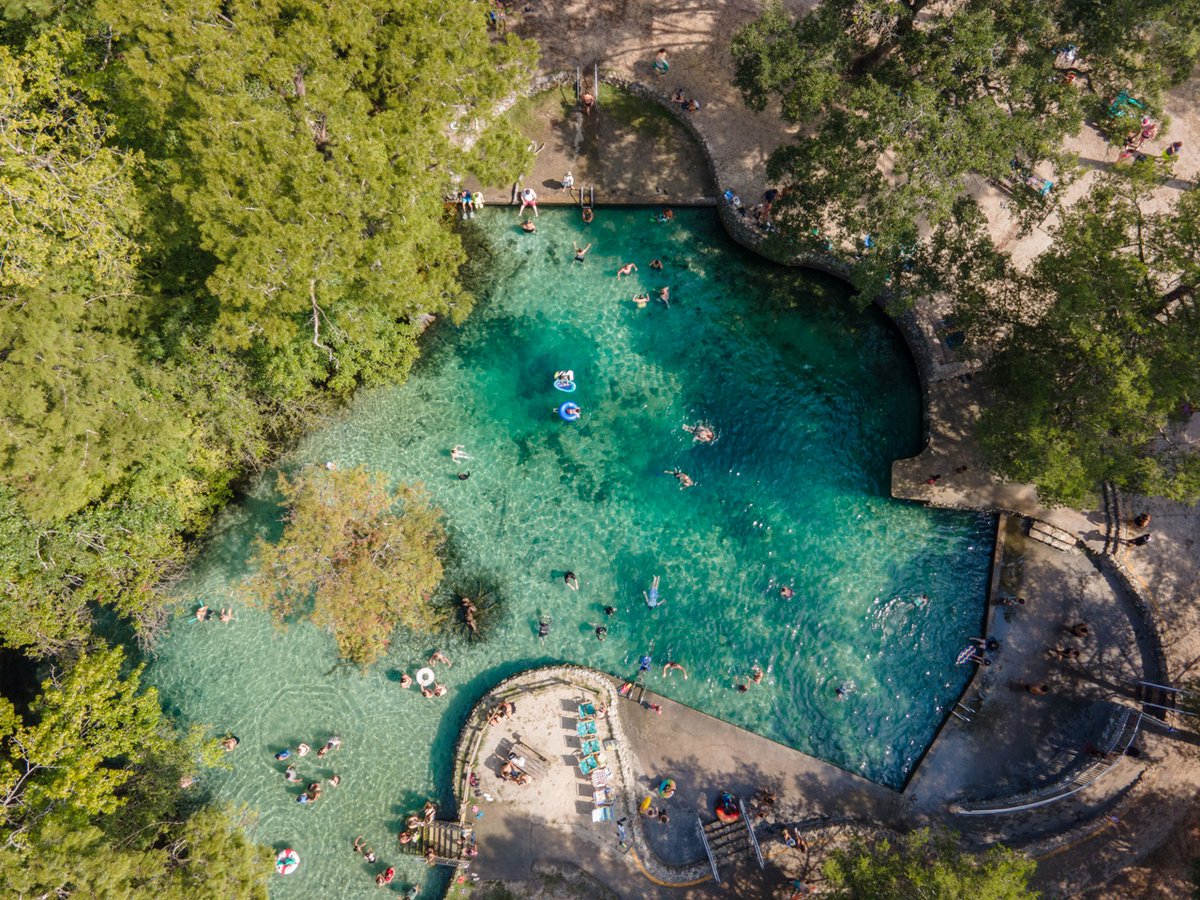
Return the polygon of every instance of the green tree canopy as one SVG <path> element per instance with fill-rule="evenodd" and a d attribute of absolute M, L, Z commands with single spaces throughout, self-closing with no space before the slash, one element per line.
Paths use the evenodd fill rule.
<path fill-rule="evenodd" d="M 532 46 L 514 39 L 490 41 L 477 5 L 466 0 L 361 0 L 332 4 L 308 0 L 135 4 L 103 1 L 99 14 L 117 29 L 124 64 L 123 107 L 149 157 L 160 160 L 170 188 L 162 200 L 194 223 L 198 246 L 210 256 L 206 286 L 217 304 L 211 340 L 252 360 L 266 393 L 292 399 L 319 383 L 341 393 L 403 373 L 416 354 L 414 341 L 422 314 L 464 314 L 471 300 L 459 282 L 462 246 L 445 218 L 444 197 L 454 173 L 476 169 L 493 178 L 513 177 L 528 160 L 524 144 L 506 136 L 507 123 L 491 122 L 494 107 L 532 71 Z M 487 139 L 473 143 L 461 139 L 477 122 L 490 123 Z"/>
<path fill-rule="evenodd" d="M 841 900 L 964 900 L 1034 900 L 1039 895 L 1027 886 L 1037 866 L 1032 860 L 1001 846 L 995 846 L 979 855 L 960 848 L 955 834 L 922 829 L 895 839 L 859 837 L 846 848 L 834 850 L 823 871 L 834 889 L 830 896 Z"/>
<path fill-rule="evenodd" d="M 785 119 L 801 126 L 799 138 L 771 154 L 767 171 L 789 189 L 775 210 L 781 241 L 796 249 L 848 251 L 870 234 L 874 246 L 855 269 L 854 282 L 871 298 L 884 286 L 907 287 L 931 261 L 920 248 L 925 234 L 968 228 L 957 240 L 970 242 L 979 231 L 981 219 L 961 212 L 968 174 L 1015 184 L 1011 202 L 1030 211 L 1041 208 L 1046 201 L 1020 183 L 1033 164 L 1049 159 L 1062 171 L 1070 161 L 1061 152 L 1062 138 L 1083 124 L 1080 87 L 1066 82 L 1056 64 L 1057 52 L 1071 40 L 1075 28 L 1092 24 L 1091 4 L 1021 0 L 976 0 L 940 6 L 917 0 L 826 0 L 794 21 L 777 2 L 733 37 L 736 83 L 750 107 L 762 109 L 777 96 Z M 1129 63 L 1126 44 L 1141 46 L 1140 61 L 1152 57 L 1160 24 L 1180 49 L 1171 66 L 1172 79 L 1189 72 L 1200 35 L 1195 19 L 1175 18 L 1179 7 L 1130 0 L 1138 14 L 1124 19 L 1125 45 L 1106 39 L 1082 50 L 1089 59 L 1106 62 L 1113 79 L 1142 69 Z M 1198 1 L 1184 3 L 1194 16 Z"/>
<path fill-rule="evenodd" d="M 1000 334 L 986 377 L 996 396 L 983 413 L 979 435 L 994 464 L 1004 475 L 1036 483 L 1045 500 L 1075 504 L 1094 494 L 1100 482 L 1110 479 L 1124 489 L 1182 499 L 1200 496 L 1200 456 L 1171 440 L 1172 425 L 1200 399 L 1200 319 L 1194 299 L 1200 280 L 1200 191 L 1188 191 L 1170 213 L 1146 213 L 1147 184 L 1117 176 L 1106 179 L 1066 214 L 1051 249 L 1038 259 L 1011 306 L 988 304 L 983 315 L 964 305 L 964 320 L 975 335 Z"/>
<path fill-rule="evenodd" d="M 431 631 L 442 623 L 442 614 L 431 600 L 444 572 L 440 555 L 447 540 L 440 512 L 419 488 L 404 487 L 393 493 L 382 475 L 368 473 L 364 467 L 338 471 L 309 466 L 291 478 L 280 473 L 277 486 L 288 509 L 283 534 L 277 543 L 258 541 L 258 570 L 247 583 L 247 595 L 281 621 L 300 611 L 309 615 L 314 623 L 332 632 L 342 657 L 363 666 L 374 662 L 387 651 L 391 634 L 401 625 L 415 631 Z"/>

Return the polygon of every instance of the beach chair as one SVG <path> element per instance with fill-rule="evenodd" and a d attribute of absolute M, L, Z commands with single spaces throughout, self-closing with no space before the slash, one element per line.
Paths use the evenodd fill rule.
<path fill-rule="evenodd" d="M 599 763 L 597 759 L 594 755 L 590 755 L 580 760 L 578 764 L 581 773 L 586 776 L 590 774 L 599 767 Z"/>
<path fill-rule="evenodd" d="M 592 821 L 595 823 L 610 821 L 614 819 L 613 809 L 607 806 L 593 809 L 592 814 Z"/>
<path fill-rule="evenodd" d="M 577 735 L 581 738 L 590 737 L 597 734 L 597 726 L 595 721 L 582 721 L 577 724 L 576 731 Z"/>
<path fill-rule="evenodd" d="M 595 739 L 584 739 L 581 744 L 580 750 L 578 751 L 580 755 L 584 756 L 596 754 L 601 751 L 601 745 L 599 741 Z"/>
<path fill-rule="evenodd" d="M 612 789 L 608 787 L 604 787 L 593 791 L 593 802 L 594 806 L 599 807 L 608 806 L 612 805 L 614 798 Z"/>
<path fill-rule="evenodd" d="M 594 787 L 602 787 L 607 785 L 612 775 L 611 769 L 606 766 L 598 768 L 592 772 L 591 777 L 592 783 Z"/>
<path fill-rule="evenodd" d="M 596 709 L 594 703 L 590 702 L 583 702 L 578 705 L 578 715 L 580 720 L 584 721 L 595 718 L 596 714 Z"/>

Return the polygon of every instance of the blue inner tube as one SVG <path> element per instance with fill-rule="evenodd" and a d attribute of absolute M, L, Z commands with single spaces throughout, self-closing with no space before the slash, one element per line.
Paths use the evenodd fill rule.
<path fill-rule="evenodd" d="M 576 389 L 576 384 L 572 381 L 556 380 L 554 383 L 554 387 L 560 391 L 568 393 L 573 393 Z"/>
<path fill-rule="evenodd" d="M 580 418 L 581 412 L 580 408 L 572 402 L 565 402 L 558 408 L 558 413 L 564 421 L 572 422 L 576 421 Z"/>

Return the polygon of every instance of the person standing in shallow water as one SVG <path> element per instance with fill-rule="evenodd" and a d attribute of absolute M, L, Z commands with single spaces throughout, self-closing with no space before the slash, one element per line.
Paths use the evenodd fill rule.
<path fill-rule="evenodd" d="M 564 574 L 564 581 L 567 587 L 577 591 L 579 590 L 579 584 L 576 576 L 574 572 L 569 571 Z"/>

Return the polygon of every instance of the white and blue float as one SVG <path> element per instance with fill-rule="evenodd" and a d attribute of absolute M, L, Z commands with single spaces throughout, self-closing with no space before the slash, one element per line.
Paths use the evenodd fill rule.
<path fill-rule="evenodd" d="M 576 389 L 573 371 L 569 370 L 555 372 L 553 385 L 557 390 L 568 393 L 573 393 Z"/>

